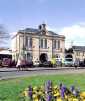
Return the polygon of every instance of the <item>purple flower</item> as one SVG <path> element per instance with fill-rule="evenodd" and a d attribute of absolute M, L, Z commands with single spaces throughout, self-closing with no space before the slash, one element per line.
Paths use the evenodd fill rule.
<path fill-rule="evenodd" d="M 52 82 L 53 81 L 49 80 L 45 83 L 45 90 L 48 91 L 52 88 Z"/>
<path fill-rule="evenodd" d="M 52 101 L 52 96 L 53 95 L 49 94 L 48 93 L 46 101 Z"/>
<path fill-rule="evenodd" d="M 31 85 L 29 86 L 28 87 L 28 94 L 30 99 L 32 99 L 33 91 L 33 89 Z"/>
<path fill-rule="evenodd" d="M 61 91 L 61 97 L 64 98 L 64 92 L 65 94 L 64 89 L 62 86 Z"/>
<path fill-rule="evenodd" d="M 71 92 L 73 92 L 75 88 L 74 86 L 70 86 L 72 87 L 70 88 Z"/>

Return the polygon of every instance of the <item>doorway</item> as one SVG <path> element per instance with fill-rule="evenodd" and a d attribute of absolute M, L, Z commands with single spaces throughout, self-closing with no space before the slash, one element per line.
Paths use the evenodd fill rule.
<path fill-rule="evenodd" d="M 42 53 L 40 56 L 40 59 L 41 63 L 47 62 L 48 61 L 48 57 L 46 53 Z"/>

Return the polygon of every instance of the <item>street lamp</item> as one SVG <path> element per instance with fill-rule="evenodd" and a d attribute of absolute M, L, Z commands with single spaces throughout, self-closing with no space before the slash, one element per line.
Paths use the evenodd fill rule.
<path fill-rule="evenodd" d="M 25 31 L 24 29 L 23 38 L 23 58 L 27 59 L 25 57 L 25 50 L 26 52 L 25 43 Z"/>

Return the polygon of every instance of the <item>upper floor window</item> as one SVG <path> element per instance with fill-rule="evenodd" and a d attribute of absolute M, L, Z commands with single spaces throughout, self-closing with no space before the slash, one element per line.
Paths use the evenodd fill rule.
<path fill-rule="evenodd" d="M 58 39 L 58 50 L 60 47 L 60 41 Z"/>
<path fill-rule="evenodd" d="M 33 47 L 32 46 L 32 38 L 29 38 L 29 48 Z"/>
<path fill-rule="evenodd" d="M 59 49 L 60 47 L 60 41 L 58 40 L 53 40 L 53 48 L 55 49 Z"/>
<path fill-rule="evenodd" d="M 78 50 L 76 53 L 77 56 L 80 56 L 80 52 Z"/>
<path fill-rule="evenodd" d="M 30 37 L 26 37 L 25 41 L 26 39 L 25 44 L 25 45 L 27 48 L 31 48 L 32 46 L 32 38 Z"/>
<path fill-rule="evenodd" d="M 47 39 L 41 39 L 40 42 L 40 46 L 41 48 L 45 48 L 46 50 L 47 46 Z"/>
<path fill-rule="evenodd" d="M 47 39 L 45 39 L 45 48 L 47 48 Z"/>
<path fill-rule="evenodd" d="M 77 57 L 78 56 L 78 52 L 76 52 Z"/>
<path fill-rule="evenodd" d="M 25 46 L 28 47 L 28 37 L 26 37 L 25 40 Z"/>
<path fill-rule="evenodd" d="M 83 51 L 83 55 L 84 57 L 84 53 Z"/>
<path fill-rule="evenodd" d="M 40 47 L 43 48 L 43 39 L 41 39 L 40 42 Z"/>
<path fill-rule="evenodd" d="M 56 40 L 53 40 L 53 48 L 56 49 Z"/>
<path fill-rule="evenodd" d="M 23 49 L 24 43 L 23 36 L 20 36 L 20 40 L 19 43 L 20 49 Z"/>

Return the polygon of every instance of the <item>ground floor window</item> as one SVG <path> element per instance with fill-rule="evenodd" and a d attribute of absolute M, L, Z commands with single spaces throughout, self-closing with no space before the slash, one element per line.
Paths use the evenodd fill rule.
<path fill-rule="evenodd" d="M 27 53 L 27 60 L 32 60 L 32 54 L 31 53 Z"/>

